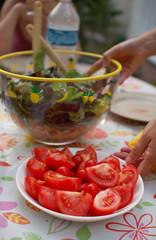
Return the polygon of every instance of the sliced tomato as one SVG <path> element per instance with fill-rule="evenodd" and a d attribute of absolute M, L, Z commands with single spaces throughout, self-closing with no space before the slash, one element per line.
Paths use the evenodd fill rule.
<path fill-rule="evenodd" d="M 27 176 L 30 176 L 35 178 L 36 179 L 41 179 L 39 180 L 43 179 L 43 175 L 44 173 L 47 169 L 47 167 L 45 163 L 43 162 L 41 162 L 35 159 L 29 159 L 26 166 L 26 170 Z"/>
<path fill-rule="evenodd" d="M 60 190 L 75 191 L 79 191 L 81 187 L 81 183 L 82 183 L 81 179 L 76 177 L 71 177 L 63 176 L 63 175 L 53 171 L 49 170 L 50 171 L 45 172 L 44 177 L 46 186 L 50 187 L 54 189 Z"/>
<path fill-rule="evenodd" d="M 62 191 L 56 190 L 55 196 L 56 198 L 56 202 L 57 206 L 61 213 L 69 215 L 80 216 L 85 216 L 91 207 L 93 202 L 93 199 L 91 195 L 87 193 L 84 196 L 82 193 L 78 192 Z"/>
<path fill-rule="evenodd" d="M 73 157 L 73 155 L 71 151 L 70 151 L 68 147 L 64 147 L 60 152 L 65 154 L 71 158 Z"/>
<path fill-rule="evenodd" d="M 100 162 L 97 164 L 105 163 L 109 163 L 113 168 L 119 172 L 121 171 L 120 163 L 119 159 L 111 155 L 105 158 Z"/>
<path fill-rule="evenodd" d="M 134 189 L 134 186 L 130 185 L 122 185 L 118 186 L 115 186 L 114 189 L 120 194 L 121 200 L 120 204 L 118 208 L 119 209 L 120 209 L 126 206 L 132 201 Z"/>
<path fill-rule="evenodd" d="M 90 146 L 89 145 L 86 149 L 79 151 L 76 152 L 76 156 L 81 156 L 81 157 L 85 162 L 89 160 L 95 160 L 93 161 L 97 162 L 97 155 L 95 150 Z"/>
<path fill-rule="evenodd" d="M 33 199 L 37 200 L 37 192 L 36 183 L 36 179 L 32 177 L 25 177 L 25 187 L 26 191 Z"/>
<path fill-rule="evenodd" d="M 72 158 L 73 162 L 74 162 L 76 167 L 77 167 L 83 162 L 83 158 L 79 155 L 74 155 Z"/>
<path fill-rule="evenodd" d="M 93 160 L 89 160 L 85 162 L 85 168 L 96 165 L 96 162 Z"/>
<path fill-rule="evenodd" d="M 46 186 L 41 186 L 40 188 L 39 186 L 38 193 L 38 200 L 40 205 L 53 211 L 58 211 L 58 208 L 55 201 L 55 191 L 57 190 L 48 187 Z"/>
<path fill-rule="evenodd" d="M 84 192 L 84 193 L 88 193 L 92 195 L 93 199 L 100 191 L 100 189 L 96 183 L 85 183 L 83 188 Z"/>
<path fill-rule="evenodd" d="M 67 166 L 65 167 L 71 168 L 75 166 L 75 164 L 71 158 L 67 155 L 62 153 L 54 153 L 52 154 L 45 159 L 45 162 L 51 169 L 56 170 L 60 167 L 63 166 Z"/>
<path fill-rule="evenodd" d="M 77 175 L 77 177 L 81 178 L 83 182 L 89 181 L 88 180 L 88 179 L 85 168 L 85 162 L 83 161 L 79 166 L 77 169 L 76 173 Z"/>
<path fill-rule="evenodd" d="M 68 167 L 62 166 L 57 169 L 57 173 L 61 174 L 68 177 L 70 176 L 70 171 Z"/>
<path fill-rule="evenodd" d="M 93 205 L 92 206 L 91 211 L 93 215 L 106 215 L 111 214 L 116 210 L 117 210 L 120 204 L 121 200 L 121 198 L 119 194 L 115 189 L 111 188 L 106 188 L 108 189 L 99 192 L 95 197 L 93 201 Z"/>
<path fill-rule="evenodd" d="M 52 149 L 44 147 L 35 147 L 32 153 L 33 153 L 35 159 L 39 160 L 40 161 L 44 161 L 46 157 L 50 155 L 50 154 L 55 152 L 59 152 L 60 151 L 56 149 Z"/>
<path fill-rule="evenodd" d="M 92 182 L 96 183 L 99 187 L 104 188 L 108 187 L 112 187 L 116 185 L 117 185 L 119 177 L 119 173 L 114 169 L 107 163 L 103 163 L 98 165 L 97 165 L 86 168 L 86 174 L 89 180 Z"/>
<path fill-rule="evenodd" d="M 122 170 L 119 174 L 119 180 L 118 185 L 120 185 L 127 184 L 135 186 L 134 185 L 136 184 L 138 177 L 138 172 L 137 168 L 133 165 L 126 165 L 128 166 L 124 166 Z"/>
<path fill-rule="evenodd" d="M 38 190 L 39 187 L 45 184 L 45 182 L 40 180 L 36 180 L 35 178 L 31 177 L 25 177 L 25 188 L 27 192 L 33 199 L 37 200 L 37 196 Z"/>
<path fill-rule="evenodd" d="M 43 180 L 36 180 L 36 184 L 37 192 L 40 186 L 44 186 L 45 185 L 45 181 Z"/>

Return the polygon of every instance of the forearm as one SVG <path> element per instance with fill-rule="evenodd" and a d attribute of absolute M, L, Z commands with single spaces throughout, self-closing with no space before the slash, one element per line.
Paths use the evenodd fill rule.
<path fill-rule="evenodd" d="M 144 55 L 145 55 L 145 59 L 151 56 L 156 55 L 156 28 L 153 29 L 141 35 L 137 38 L 135 38 L 139 41 L 139 45 L 142 47 Z"/>

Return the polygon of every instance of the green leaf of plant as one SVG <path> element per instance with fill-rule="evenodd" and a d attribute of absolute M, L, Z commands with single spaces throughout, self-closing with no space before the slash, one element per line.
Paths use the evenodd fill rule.
<path fill-rule="evenodd" d="M 72 86 L 68 86 L 66 89 L 67 93 L 67 97 L 66 101 L 71 101 L 77 98 L 82 96 L 83 92 L 78 92 L 78 89 Z"/>
<path fill-rule="evenodd" d="M 35 55 L 34 67 L 35 71 L 39 71 L 44 69 L 44 59 L 45 49 L 44 48 L 40 48 L 40 49 Z"/>
<path fill-rule="evenodd" d="M 79 229 L 76 233 L 77 238 L 80 240 L 89 240 L 91 236 L 91 233 L 89 229 L 89 228 L 85 225 Z"/>
<path fill-rule="evenodd" d="M 149 202 L 145 201 L 141 203 L 145 206 L 153 206 L 155 205 Z"/>
<path fill-rule="evenodd" d="M 135 207 L 139 209 L 142 209 L 142 206 L 139 204 L 138 203 Z"/>
<path fill-rule="evenodd" d="M 6 176 L 0 178 L 1 179 L 5 181 L 13 181 L 14 179 L 14 178 Z"/>
<path fill-rule="evenodd" d="M 53 90 L 54 91 L 60 91 L 61 87 L 63 89 L 66 89 L 66 83 L 64 82 L 52 82 L 50 86 Z"/>
<path fill-rule="evenodd" d="M 44 240 L 42 237 L 35 233 L 31 232 L 29 232 L 25 233 L 27 232 L 23 233 L 24 236 L 26 240 Z"/>

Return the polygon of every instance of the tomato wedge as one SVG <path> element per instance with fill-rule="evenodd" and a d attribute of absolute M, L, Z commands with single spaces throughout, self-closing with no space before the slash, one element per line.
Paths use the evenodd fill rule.
<path fill-rule="evenodd" d="M 26 166 L 26 170 L 27 176 L 30 176 L 35 178 L 36 179 L 41 179 L 39 180 L 43 179 L 43 175 L 44 173 L 47 169 L 47 167 L 45 163 L 43 162 L 41 162 L 35 159 L 29 159 Z"/>
<path fill-rule="evenodd" d="M 46 186 L 50 187 L 54 189 L 60 190 L 75 191 L 79 191 L 81 187 L 81 183 L 82 183 L 81 179 L 76 177 L 71 177 L 63 176 L 63 175 L 58 173 L 51 170 L 50 170 L 46 172 L 45 171 L 44 177 Z"/>
<path fill-rule="evenodd" d="M 25 177 L 25 184 L 24 182 L 26 191 L 33 199 L 37 200 L 38 196 L 37 197 L 39 187 L 45 184 L 45 182 L 40 180 L 36 180 L 35 178 L 31 177 Z"/>
<path fill-rule="evenodd" d="M 86 149 L 79 151 L 76 152 L 76 156 L 81 156 L 81 157 L 85 162 L 89 160 L 95 160 L 93 161 L 97 162 L 97 155 L 95 150 L 90 146 L 89 145 Z"/>
<path fill-rule="evenodd" d="M 55 152 L 59 152 L 59 150 L 55 149 L 51 149 L 43 147 L 35 147 L 32 153 L 33 153 L 35 159 L 39 160 L 40 161 L 44 161 L 46 157 Z"/>
<path fill-rule="evenodd" d="M 121 171 L 120 164 L 120 163 L 119 159 L 111 155 L 107 157 L 97 164 L 105 163 L 109 163 L 113 168 L 119 172 Z"/>
<path fill-rule="evenodd" d="M 71 158 L 73 157 L 73 155 L 71 151 L 70 151 L 68 147 L 64 147 L 60 152 L 65 154 Z"/>
<path fill-rule="evenodd" d="M 56 190 L 55 196 L 56 198 L 56 202 L 57 206 L 61 213 L 69 215 L 79 216 L 83 216 L 87 214 L 87 213 L 91 207 L 93 202 L 93 200 L 92 196 L 88 193 L 87 192 L 84 196 L 82 193 L 78 192 L 62 191 Z"/>
<path fill-rule="evenodd" d="M 75 166 L 75 164 L 71 158 L 67 155 L 63 153 L 54 153 L 52 154 L 45 159 L 45 162 L 47 166 L 54 170 L 56 170 L 60 167 L 63 166 L 67 166 L 65 167 L 71 168 Z"/>
<path fill-rule="evenodd" d="M 53 211 L 58 211 L 58 210 L 55 200 L 55 192 L 56 190 L 45 186 L 41 186 L 40 188 L 39 186 L 38 193 L 38 200 L 40 205 Z"/>
<path fill-rule="evenodd" d="M 120 193 L 121 201 L 118 209 L 120 209 L 126 206 L 131 202 L 133 197 L 134 187 L 131 185 L 122 185 L 114 187 L 115 190 L 118 191 L 119 195 Z"/>
<path fill-rule="evenodd" d="M 107 163 L 103 163 L 98 165 L 97 165 L 86 168 L 86 174 L 89 180 L 92 182 L 96 183 L 99 187 L 104 188 L 108 187 L 112 187 L 116 185 L 117 185 L 119 177 L 119 173 L 114 169 Z"/>
<path fill-rule="evenodd" d="M 102 191 L 97 194 L 93 201 L 93 205 L 92 206 L 91 211 L 93 215 L 107 215 L 112 213 L 116 210 L 117 210 L 120 204 L 121 200 L 121 198 L 119 194 L 115 189 L 111 188 L 107 188 L 107 189 Z"/>
<path fill-rule="evenodd" d="M 68 177 L 70 176 L 70 171 L 68 167 L 62 166 L 57 169 L 57 173 L 61 174 Z"/>
<path fill-rule="evenodd" d="M 85 183 L 83 187 L 82 185 L 83 188 L 82 188 L 84 192 L 84 193 L 88 193 L 92 195 L 93 199 L 97 194 L 98 192 L 99 194 L 100 190 L 97 184 L 95 183 Z"/>
<path fill-rule="evenodd" d="M 135 186 L 134 185 L 136 184 L 138 177 L 138 172 L 137 168 L 133 165 L 126 165 L 128 166 L 124 166 L 122 170 L 119 174 L 119 180 L 118 185 L 120 185 L 127 184 Z"/>

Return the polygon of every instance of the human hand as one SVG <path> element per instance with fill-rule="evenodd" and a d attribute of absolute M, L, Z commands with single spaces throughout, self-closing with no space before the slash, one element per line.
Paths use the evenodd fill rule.
<path fill-rule="evenodd" d="M 125 160 L 128 156 L 131 151 L 132 151 L 132 147 L 128 146 L 124 147 L 123 146 L 120 150 L 120 152 L 117 152 L 113 154 L 115 156 L 123 160 Z M 143 154 L 142 156 L 141 156 L 138 158 L 136 163 L 135 164 L 136 167 L 138 167 L 139 163 L 143 160 L 144 156 Z"/>
<path fill-rule="evenodd" d="M 116 153 L 115 155 L 123 159 L 128 163 L 126 164 L 134 164 L 138 169 L 139 174 L 143 177 L 147 175 L 147 174 L 151 169 L 153 165 L 156 161 L 156 118 L 155 118 L 149 122 L 145 128 L 140 138 L 134 147 L 135 148 L 123 148 L 121 151 L 121 153 Z"/>
<path fill-rule="evenodd" d="M 107 51 L 103 54 L 103 59 L 101 59 L 94 63 L 91 68 L 87 73 L 89 75 L 93 74 L 92 73 L 92 68 L 94 72 L 95 71 L 103 67 L 106 68 L 112 67 L 111 66 L 111 59 L 115 59 L 115 60 L 119 61 L 122 66 L 122 70 L 120 74 L 119 84 L 123 83 L 123 81 L 131 75 L 140 65 L 145 59 L 144 49 L 142 46 L 141 42 L 141 38 L 135 38 L 133 39 L 128 40 L 116 45 Z"/>

